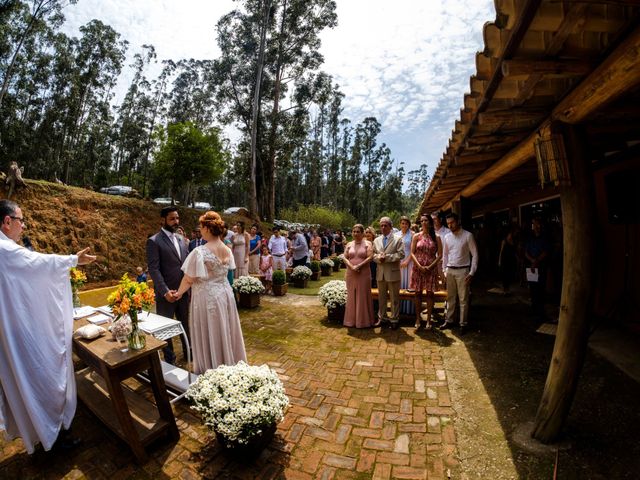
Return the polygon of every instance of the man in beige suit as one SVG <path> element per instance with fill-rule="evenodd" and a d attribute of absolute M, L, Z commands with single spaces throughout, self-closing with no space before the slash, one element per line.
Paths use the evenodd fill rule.
<path fill-rule="evenodd" d="M 399 313 L 400 301 L 399 296 L 401 276 L 400 266 L 400 262 L 404 257 L 404 249 L 403 242 L 401 237 L 396 237 L 392 232 L 392 220 L 388 217 L 382 217 L 379 222 L 382 234 L 375 239 L 373 245 L 373 259 L 377 266 L 377 271 L 376 276 L 379 294 L 379 303 L 378 320 L 374 326 L 378 326 L 385 319 L 387 311 L 387 291 L 390 297 L 392 308 L 392 314 L 390 320 L 392 329 L 397 329 L 399 325 Z"/>

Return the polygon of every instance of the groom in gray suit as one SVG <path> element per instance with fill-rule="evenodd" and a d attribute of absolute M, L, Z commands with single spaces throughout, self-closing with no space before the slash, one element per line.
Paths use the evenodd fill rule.
<path fill-rule="evenodd" d="M 392 312 L 390 320 L 392 329 L 397 329 L 399 325 L 400 300 L 399 296 L 401 276 L 400 267 L 400 262 L 405 256 L 402 238 L 393 234 L 392 229 L 392 220 L 388 217 L 382 217 L 379 222 L 382 235 L 378 236 L 373 243 L 373 260 L 377 265 L 376 273 L 379 295 L 379 303 L 378 320 L 374 326 L 380 325 L 385 318 L 387 313 L 387 291 L 389 294 L 392 308 Z"/>
<path fill-rule="evenodd" d="M 147 240 L 146 247 L 148 270 L 154 284 L 157 314 L 173 319 L 174 315 L 182 324 L 187 335 L 189 335 L 188 319 L 189 311 L 189 294 L 184 295 L 180 300 L 176 300 L 175 294 L 183 277 L 181 267 L 188 254 L 187 245 L 174 235 L 175 231 L 179 224 L 179 215 L 175 206 L 169 206 L 161 209 L 162 226 L 161 230 Z M 175 357 L 172 340 L 167 340 L 168 345 L 164 350 L 165 360 L 169 363 L 174 363 Z M 183 352 L 186 358 L 186 344 L 182 336 Z"/>

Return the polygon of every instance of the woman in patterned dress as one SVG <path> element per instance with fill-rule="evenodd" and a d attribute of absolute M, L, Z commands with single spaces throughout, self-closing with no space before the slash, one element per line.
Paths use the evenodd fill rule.
<path fill-rule="evenodd" d="M 411 244 L 411 256 L 413 263 L 411 281 L 411 288 L 416 291 L 416 300 L 415 304 L 416 316 L 415 328 L 419 329 L 421 325 L 421 309 L 423 298 L 426 294 L 427 308 L 427 318 L 426 329 L 431 329 L 431 319 L 434 301 L 434 294 L 437 278 L 437 265 L 442 253 L 442 246 L 440 238 L 436 236 L 432 219 L 429 215 L 422 215 L 420 219 L 421 227 L 421 231 L 413 237 Z"/>
<path fill-rule="evenodd" d="M 400 219 L 400 231 L 395 234 L 403 239 L 403 243 L 405 256 L 400 262 L 401 276 L 400 289 L 411 289 L 411 278 L 413 267 L 413 261 L 411 255 L 411 246 L 414 234 L 411 230 L 411 222 L 409 218 L 403 215 Z M 415 310 L 413 301 L 408 300 L 404 300 L 400 302 L 400 314 L 409 315 L 413 315 Z"/>

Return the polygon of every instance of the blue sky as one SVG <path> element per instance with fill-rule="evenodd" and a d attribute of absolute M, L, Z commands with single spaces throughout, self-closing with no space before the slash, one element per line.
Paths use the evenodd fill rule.
<path fill-rule="evenodd" d="M 462 105 L 464 93 L 469 91 L 469 76 L 475 72 L 475 52 L 483 49 L 482 28 L 484 23 L 495 19 L 494 0 L 337 0 L 338 26 L 322 33 L 324 62 L 323 70 L 332 75 L 345 95 L 343 115 L 356 124 L 368 116 L 375 116 L 383 124 L 379 139 L 389 146 L 395 159 L 404 162 L 406 171 L 418 168 L 420 164 L 427 163 L 430 175 L 438 165 Z M 94 18 L 110 25 L 130 42 L 129 57 L 139 51 L 141 44 L 153 44 L 160 59 L 215 58 L 219 53 L 215 41 L 215 25 L 219 17 L 231 10 L 236 4 L 231 0 L 81 0 L 65 9 L 66 22 L 64 29 L 68 34 L 77 35 L 79 27 Z M 122 96 L 131 78 L 123 75 L 119 91 Z M 228 135 L 233 141 L 235 133 L 229 130 Z"/>

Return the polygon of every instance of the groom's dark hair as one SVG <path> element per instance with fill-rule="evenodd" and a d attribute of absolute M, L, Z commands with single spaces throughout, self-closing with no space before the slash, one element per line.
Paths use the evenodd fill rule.
<path fill-rule="evenodd" d="M 167 206 L 161 209 L 160 215 L 162 218 L 166 218 L 169 214 L 170 213 L 178 210 L 176 206 Z"/>

